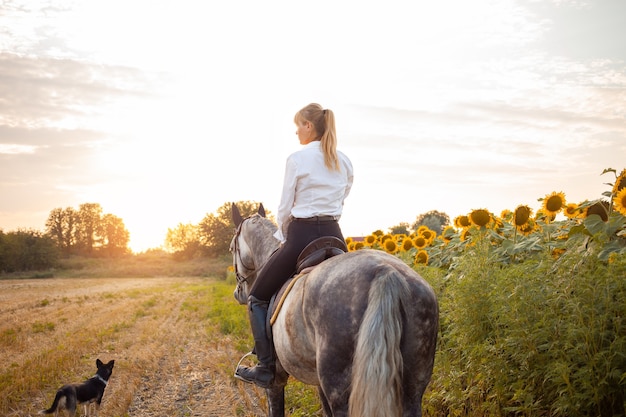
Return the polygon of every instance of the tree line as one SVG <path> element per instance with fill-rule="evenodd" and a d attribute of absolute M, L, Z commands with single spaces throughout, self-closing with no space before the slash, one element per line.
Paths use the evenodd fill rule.
<path fill-rule="evenodd" d="M 173 253 L 175 257 L 182 259 L 188 259 L 198 256 L 219 256 L 228 254 L 230 243 L 232 239 L 235 226 L 232 220 L 232 203 L 227 202 L 217 209 L 215 213 L 208 214 L 197 224 L 186 224 L 180 223 L 177 227 L 168 229 L 165 244 L 167 250 Z M 432 210 L 418 216 L 412 224 L 404 222 L 389 228 L 390 233 L 398 234 L 403 233 L 407 234 L 418 229 L 420 225 L 425 225 L 438 234 L 450 223 L 449 215 L 436 210 Z M 257 212 L 260 203 L 249 201 L 240 201 L 235 203 L 239 209 L 243 218 Z M 266 214 L 271 220 L 274 216 L 266 208 Z"/>
<path fill-rule="evenodd" d="M 121 218 L 112 214 L 104 213 L 99 203 L 86 203 L 80 205 L 77 210 L 71 207 L 63 208 L 55 208 L 50 212 L 45 224 L 45 232 L 21 229 L 6 233 L 0 230 L 0 272 L 11 272 L 48 269 L 55 266 L 60 257 L 68 257 L 72 255 L 78 255 L 90 257 L 119 257 L 130 253 L 128 246 L 130 235 Z"/>
<path fill-rule="evenodd" d="M 33 230 L 19 230 L 5 233 L 0 229 L 0 273 L 34 270 L 44 270 L 55 266 L 61 257 L 65 258 L 75 255 L 89 257 L 119 257 L 131 254 L 129 247 L 130 235 L 121 218 L 113 214 L 105 213 L 99 203 L 83 203 L 76 209 L 72 207 L 51 209 L 45 224 L 45 232 Z M 197 224 L 179 224 L 173 228 L 168 228 L 163 247 L 177 260 L 184 260 L 202 256 L 213 257 L 227 255 L 235 227 L 232 218 L 232 202 L 226 202 L 213 213 L 209 213 Z M 401 223 L 390 228 L 391 233 L 408 233 L 411 229 L 416 230 L 422 223 L 438 233 L 451 221 L 446 214 L 434 210 L 418 216 L 413 224 Z M 249 201 L 240 201 L 235 203 L 244 217 L 257 212 L 260 203 Z M 270 211 L 266 210 L 267 217 L 273 218 Z"/>

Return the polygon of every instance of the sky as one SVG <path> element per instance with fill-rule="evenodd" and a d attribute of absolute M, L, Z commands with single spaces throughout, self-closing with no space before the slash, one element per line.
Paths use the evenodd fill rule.
<path fill-rule="evenodd" d="M 335 111 L 339 148 L 353 161 L 355 181 L 340 222 L 345 236 L 360 236 L 415 220 L 420 214 L 436 209 L 452 218 L 483 207 L 496 214 L 524 203 L 537 210 L 540 198 L 554 191 L 563 192 L 568 202 L 598 199 L 616 177 L 602 173 L 605 168 L 626 169 L 626 0 L 524 0 L 352 1 L 245 0 L 222 2 L 191 0 L 0 0 L 0 229 L 6 232 L 19 229 L 44 230 L 49 211 L 93 202 L 122 219 L 130 234 L 130 248 L 137 252 L 162 246 L 168 229 L 187 223 L 195 224 L 230 201 L 257 201 L 275 214 L 278 205 L 287 155 L 300 149 L 293 122 L 294 113 L 312 101 Z"/>

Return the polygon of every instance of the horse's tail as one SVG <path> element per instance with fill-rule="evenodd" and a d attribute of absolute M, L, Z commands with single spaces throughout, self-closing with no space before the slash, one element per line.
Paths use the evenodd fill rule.
<path fill-rule="evenodd" d="M 409 294 L 409 287 L 403 276 L 390 266 L 382 266 L 374 278 L 369 291 L 368 303 L 358 335 L 353 362 L 351 392 L 349 400 L 349 415 L 363 417 L 379 416 L 394 417 L 402 415 L 402 377 L 403 361 L 400 343 L 402 332 L 402 304 L 406 304 Z"/>

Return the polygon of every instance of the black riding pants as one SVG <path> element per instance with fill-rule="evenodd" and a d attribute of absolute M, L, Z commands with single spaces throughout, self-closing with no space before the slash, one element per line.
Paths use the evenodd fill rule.
<path fill-rule="evenodd" d="M 327 236 L 334 236 L 340 239 L 345 240 L 337 221 L 316 221 L 293 219 L 288 226 L 286 242 L 276 251 L 272 255 L 263 267 L 259 272 L 249 294 L 260 300 L 269 301 L 273 295 L 295 272 L 298 257 L 303 249 L 314 240 L 320 237 Z"/>

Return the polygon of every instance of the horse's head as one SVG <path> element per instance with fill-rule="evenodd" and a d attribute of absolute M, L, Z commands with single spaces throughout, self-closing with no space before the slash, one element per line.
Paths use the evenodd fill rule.
<path fill-rule="evenodd" d="M 257 265 L 258 262 L 252 247 L 249 242 L 254 231 L 252 226 L 257 223 L 260 218 L 265 218 L 265 210 L 261 203 L 257 213 L 247 218 L 243 218 L 234 202 L 232 205 L 232 218 L 236 227 L 236 231 L 229 248 L 233 256 L 233 266 L 236 274 L 237 284 L 234 294 L 235 299 L 241 304 L 247 304 L 247 300 L 250 289 L 256 277 L 257 271 L 261 265 Z"/>

